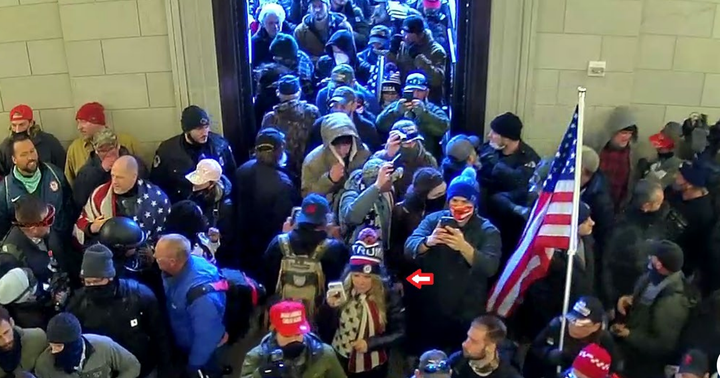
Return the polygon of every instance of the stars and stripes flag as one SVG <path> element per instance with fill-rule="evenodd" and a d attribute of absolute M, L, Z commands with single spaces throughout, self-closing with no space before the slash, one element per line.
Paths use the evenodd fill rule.
<path fill-rule="evenodd" d="M 514 310 L 525 292 L 532 283 L 546 275 L 555 249 L 569 249 L 572 232 L 576 232 L 576 227 L 572 227 L 573 199 L 575 192 L 575 182 L 580 179 L 579 172 L 575 171 L 576 158 L 582 145 L 578 143 L 578 107 L 576 107 L 573 117 L 551 165 L 550 171 L 532 211 L 518 247 L 507 264 L 500 278 L 493 289 L 487 304 L 487 311 L 506 317 Z"/>

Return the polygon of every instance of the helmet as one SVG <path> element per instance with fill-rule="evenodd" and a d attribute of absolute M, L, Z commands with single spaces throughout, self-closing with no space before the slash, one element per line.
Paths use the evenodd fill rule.
<path fill-rule="evenodd" d="M 147 240 L 147 236 L 145 233 L 134 220 L 126 217 L 119 216 L 108 219 L 99 230 L 98 241 L 112 250 L 115 257 L 124 260 L 124 265 L 126 269 L 133 272 L 137 272 L 145 270 L 151 267 L 153 262 L 153 251 Z"/>

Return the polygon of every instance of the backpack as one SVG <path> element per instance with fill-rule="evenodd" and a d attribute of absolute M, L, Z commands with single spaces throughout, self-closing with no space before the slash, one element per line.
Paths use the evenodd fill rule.
<path fill-rule="evenodd" d="M 253 313 L 254 308 L 258 306 L 265 294 L 264 288 L 251 278 L 247 276 L 241 271 L 233 269 L 220 269 L 219 273 L 222 280 L 212 283 L 204 284 L 192 287 L 188 292 L 186 298 L 186 306 L 190 306 L 195 300 L 209 293 L 218 292 L 225 292 L 226 296 L 225 310 L 223 320 L 228 336 L 228 344 L 232 344 L 246 335 L 250 327 L 250 319 Z"/>
<path fill-rule="evenodd" d="M 325 293 L 325 278 L 321 263 L 322 256 L 329 247 L 330 240 L 326 239 L 317 246 L 311 255 L 296 255 L 291 248 L 288 234 L 281 234 L 278 239 L 283 256 L 278 276 L 276 292 L 284 300 L 288 299 L 292 300 L 301 301 L 305 306 L 307 314 L 307 318 L 314 319 L 319 300 L 322 300 Z"/>

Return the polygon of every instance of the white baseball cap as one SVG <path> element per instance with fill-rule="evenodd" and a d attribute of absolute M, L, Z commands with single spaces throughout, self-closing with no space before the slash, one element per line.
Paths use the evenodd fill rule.
<path fill-rule="evenodd" d="M 211 182 L 219 182 L 222 176 L 222 168 L 216 160 L 212 159 L 204 159 L 199 161 L 196 167 L 196 170 L 186 175 L 186 179 L 196 186 L 202 185 Z"/>

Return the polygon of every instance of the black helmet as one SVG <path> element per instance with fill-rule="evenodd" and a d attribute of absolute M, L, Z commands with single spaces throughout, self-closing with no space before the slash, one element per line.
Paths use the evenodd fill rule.
<path fill-rule="evenodd" d="M 126 217 L 117 216 L 109 219 L 101 226 L 98 236 L 98 241 L 116 252 L 119 250 L 125 250 L 135 248 L 144 243 L 146 239 L 146 235 L 134 220 Z"/>

